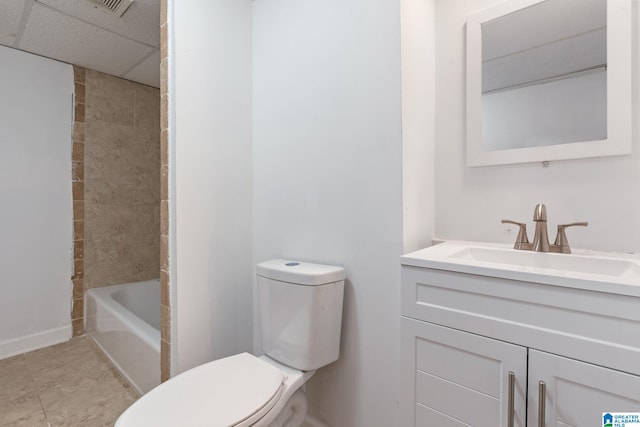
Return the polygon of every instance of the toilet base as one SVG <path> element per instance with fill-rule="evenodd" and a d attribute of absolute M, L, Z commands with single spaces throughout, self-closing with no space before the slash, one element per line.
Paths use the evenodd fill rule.
<path fill-rule="evenodd" d="M 299 427 L 303 424 L 307 411 L 307 403 L 306 394 L 299 388 L 289 399 L 276 418 L 272 422 L 268 427 Z"/>

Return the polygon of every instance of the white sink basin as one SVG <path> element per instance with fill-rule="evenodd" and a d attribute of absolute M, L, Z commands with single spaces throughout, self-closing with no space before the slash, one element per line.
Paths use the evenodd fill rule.
<path fill-rule="evenodd" d="M 633 272 L 638 273 L 638 266 L 636 262 L 626 259 L 606 258 L 598 256 L 587 256 L 572 254 L 542 253 L 501 248 L 479 247 L 465 247 L 459 251 L 451 254 L 451 258 L 470 260 L 487 263 L 496 263 L 529 268 L 558 270 L 566 272 L 574 272 L 586 274 L 593 274 L 619 277 Z"/>
<path fill-rule="evenodd" d="M 511 245 L 458 241 L 449 241 L 402 256 L 402 264 L 488 276 L 572 287 L 587 288 L 609 292 L 640 295 L 640 257 L 636 255 L 574 250 L 574 254 L 543 253 L 515 250 Z"/>

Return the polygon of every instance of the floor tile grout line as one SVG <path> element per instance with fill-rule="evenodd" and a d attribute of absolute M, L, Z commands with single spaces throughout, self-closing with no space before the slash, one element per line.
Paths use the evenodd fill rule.
<path fill-rule="evenodd" d="M 27 365 L 27 369 L 29 373 L 29 380 L 35 392 L 37 397 L 43 414 L 48 427 L 52 426 L 51 425 L 46 410 L 42 401 L 40 392 L 40 388 L 35 379 L 34 374 L 35 370 L 32 365 L 36 362 L 27 359 L 27 353 L 23 353 L 24 360 Z"/>
<path fill-rule="evenodd" d="M 38 397 L 39 410 L 34 409 L 40 419 L 44 415 L 44 422 L 50 427 L 60 422 L 65 423 L 74 420 L 75 413 L 67 413 L 61 418 L 56 417 L 55 424 L 51 418 L 51 414 L 44 402 L 42 393 L 44 389 L 37 378 L 42 369 L 46 369 L 47 361 L 53 359 L 61 359 L 78 360 L 78 357 L 97 358 L 99 364 L 94 366 L 93 372 L 108 372 L 115 382 L 108 381 L 111 385 L 116 384 L 115 388 L 104 388 L 104 396 L 115 404 L 106 414 L 100 415 L 102 422 L 113 423 L 124 410 L 139 397 L 103 354 L 96 348 L 88 337 L 84 336 L 50 347 L 19 355 L 19 361 L 24 364 L 25 375 L 22 382 Z M 65 374 L 53 381 L 54 386 L 66 386 L 70 378 Z M 68 403 L 73 404 L 75 396 L 71 395 Z M 74 370 L 73 365 L 67 365 L 64 369 Z M 22 427 L 33 427 L 24 423 L 17 423 Z M 86 409 L 92 409 L 90 404 Z M 54 412 L 60 408 L 55 407 Z M 31 354 L 35 357 L 27 357 Z"/>
<path fill-rule="evenodd" d="M 40 395 L 40 392 L 37 387 L 35 389 L 41 408 L 45 418 L 45 421 L 49 427 L 51 426 L 48 416 Z M 35 382 L 32 378 L 32 381 L 35 385 Z"/>

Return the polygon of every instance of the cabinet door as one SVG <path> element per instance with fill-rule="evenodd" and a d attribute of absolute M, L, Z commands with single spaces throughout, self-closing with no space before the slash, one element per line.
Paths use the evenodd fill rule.
<path fill-rule="evenodd" d="M 526 348 L 437 325 L 402 317 L 402 381 L 401 418 L 403 426 L 434 427 L 458 427 L 465 426 L 488 427 L 508 427 L 509 409 L 510 372 L 513 373 L 513 427 L 525 427 L 526 405 L 525 401 L 526 387 L 527 352 Z"/>
<path fill-rule="evenodd" d="M 528 394 L 529 404 L 528 427 L 602 426 L 602 412 L 640 412 L 640 377 L 606 368 L 534 350 L 529 350 L 529 387 Z M 544 399 L 544 424 L 539 423 L 540 395 L 540 381 L 544 382 L 546 391 Z"/>

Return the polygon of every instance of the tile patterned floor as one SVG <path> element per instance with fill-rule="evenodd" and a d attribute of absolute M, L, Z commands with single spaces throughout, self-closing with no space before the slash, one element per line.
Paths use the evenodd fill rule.
<path fill-rule="evenodd" d="M 89 427 L 112 426 L 120 414 L 137 399 L 135 394 L 115 372 L 89 340 L 83 336 L 67 342 L 6 359 L 0 361 L 0 427 L 10 426 L 21 427 L 56 427 L 60 426 L 79 427 Z"/>

